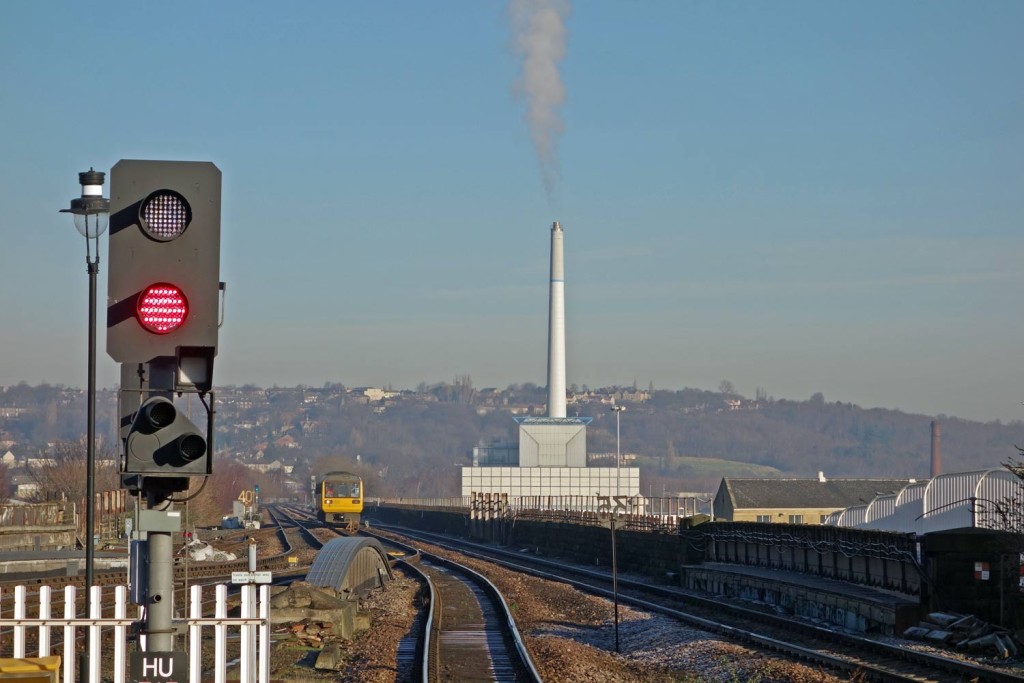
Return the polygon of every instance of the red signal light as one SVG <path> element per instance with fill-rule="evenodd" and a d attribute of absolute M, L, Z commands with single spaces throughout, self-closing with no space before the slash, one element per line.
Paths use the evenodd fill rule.
<path fill-rule="evenodd" d="M 175 285 L 167 283 L 160 283 L 148 286 L 138 299 L 137 312 L 137 318 L 144 329 L 155 334 L 166 334 L 175 330 L 183 324 L 188 315 L 188 302 L 182 291 Z"/>

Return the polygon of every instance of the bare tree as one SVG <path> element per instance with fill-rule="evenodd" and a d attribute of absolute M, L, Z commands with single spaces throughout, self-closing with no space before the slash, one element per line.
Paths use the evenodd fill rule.
<path fill-rule="evenodd" d="M 1021 480 L 1021 485 L 1014 494 L 1010 495 L 1004 500 L 999 502 L 999 508 L 1008 531 L 1024 535 L 1024 448 L 1016 446 L 1020 460 L 1011 460 L 1002 464 L 1005 468 Z M 1024 548 L 1024 540 L 1022 540 L 1022 548 Z"/>
<path fill-rule="evenodd" d="M 0 462 L 0 502 L 7 501 L 11 495 L 11 486 L 8 466 Z"/>
<path fill-rule="evenodd" d="M 216 460 L 213 474 L 207 478 L 194 477 L 190 480 L 189 499 L 190 523 L 198 525 L 211 526 L 218 525 L 224 516 L 230 515 L 234 502 L 244 490 L 251 490 L 253 486 L 253 476 L 248 468 L 234 460 L 225 458 Z M 180 499 L 184 498 L 184 494 L 179 494 L 174 497 Z"/>
<path fill-rule="evenodd" d="M 467 374 L 461 376 L 457 376 L 455 381 L 457 401 L 461 404 L 467 405 L 472 404 L 476 395 L 476 391 L 473 387 L 471 376 Z"/>
<path fill-rule="evenodd" d="M 38 486 L 37 500 L 67 499 L 75 501 L 85 498 L 87 491 L 87 451 L 85 438 L 76 441 L 56 441 L 49 456 L 41 463 L 28 469 L 29 478 Z M 96 454 L 94 491 L 98 493 L 120 489 L 121 485 L 117 463 L 117 453 L 102 443 Z"/>

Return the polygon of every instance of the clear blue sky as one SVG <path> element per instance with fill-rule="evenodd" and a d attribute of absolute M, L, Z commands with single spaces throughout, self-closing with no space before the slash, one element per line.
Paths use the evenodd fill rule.
<path fill-rule="evenodd" d="M 0 229 L 0 383 L 85 385 L 87 286 L 83 240 L 60 210 L 78 193 L 77 173 L 90 167 L 108 171 L 120 158 L 210 160 L 224 172 L 222 276 L 229 286 L 215 383 L 392 385 L 399 388 L 471 374 L 476 387 L 545 381 L 548 230 L 556 218 L 566 227 L 569 384 L 715 388 L 726 379 L 750 397 L 759 386 L 777 398 L 803 399 L 820 390 L 828 400 L 985 420 L 1024 418 L 1024 270 L 1024 40 L 1024 2 L 793 2 L 576 2 L 565 24 L 563 133 L 556 138 L 561 180 L 549 200 L 515 83 L 520 71 L 505 3 L 493 2 L 36 2 L 6 3 L 0 29 Z M 117 366 L 106 356 L 101 324 L 99 385 L 114 386 Z M 106 260 L 100 275 L 100 310 L 106 291 Z"/>

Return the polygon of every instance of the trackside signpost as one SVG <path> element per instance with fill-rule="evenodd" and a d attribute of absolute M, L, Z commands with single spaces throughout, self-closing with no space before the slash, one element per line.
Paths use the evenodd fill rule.
<path fill-rule="evenodd" d="M 616 528 L 622 528 L 625 523 L 625 516 L 621 513 L 605 512 L 603 508 L 599 513 L 599 519 L 604 527 L 610 528 L 611 536 L 612 574 L 613 592 L 614 612 L 615 634 L 615 648 L 616 652 L 620 652 L 619 629 L 619 616 L 618 601 L 617 578 L 616 536 L 615 534 Z"/>
<path fill-rule="evenodd" d="M 246 572 L 232 572 L 231 577 L 231 583 L 236 585 L 259 584 L 268 584 L 272 582 L 272 571 L 248 571 Z"/>

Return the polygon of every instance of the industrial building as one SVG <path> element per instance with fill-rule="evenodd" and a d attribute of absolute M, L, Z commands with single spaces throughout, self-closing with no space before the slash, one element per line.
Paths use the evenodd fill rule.
<path fill-rule="evenodd" d="M 518 449 L 514 444 L 500 443 L 474 448 L 473 466 L 462 468 L 461 495 L 495 494 L 519 497 L 616 496 L 623 498 L 640 496 L 639 468 L 587 467 L 586 429 L 591 417 L 566 417 L 566 367 L 564 273 L 564 229 L 556 222 L 551 226 L 547 387 L 548 391 L 547 416 L 516 418 L 519 428 Z"/>

